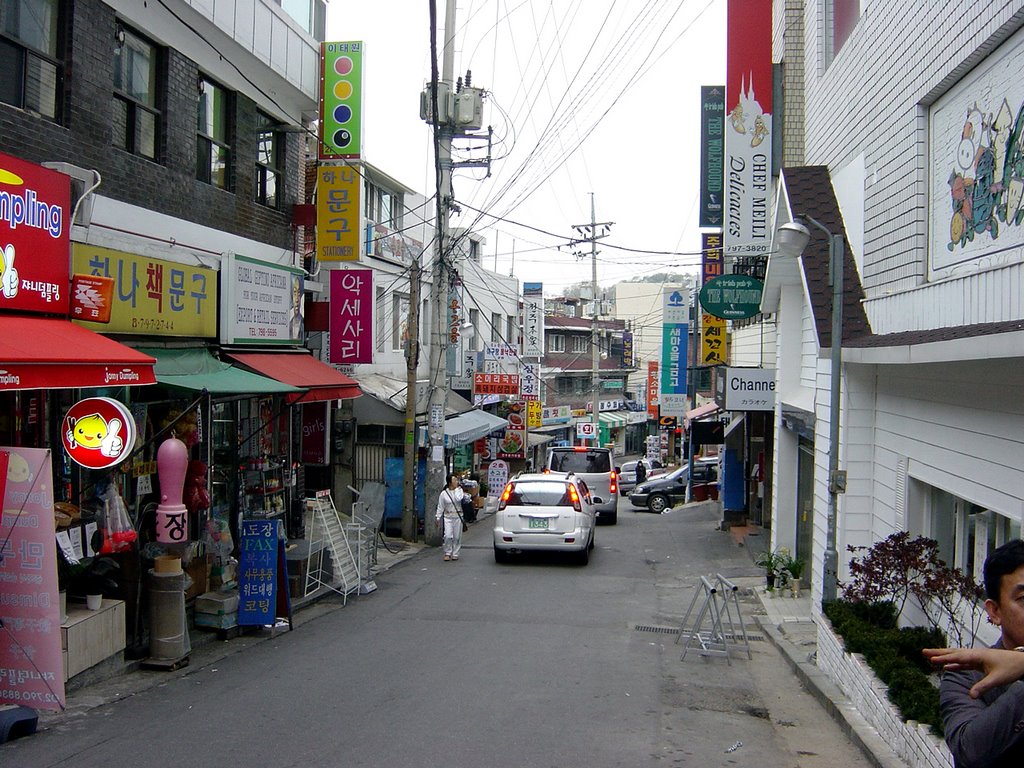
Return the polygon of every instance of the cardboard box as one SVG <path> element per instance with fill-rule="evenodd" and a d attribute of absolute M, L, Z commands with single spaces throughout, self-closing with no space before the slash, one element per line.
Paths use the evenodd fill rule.
<path fill-rule="evenodd" d="M 239 602 L 239 596 L 237 591 L 226 591 L 222 592 L 207 592 L 197 597 L 195 607 L 197 618 L 197 624 L 199 614 L 222 615 L 237 613 Z"/>
<path fill-rule="evenodd" d="M 229 629 L 237 626 L 237 612 L 233 613 L 219 615 L 197 612 L 195 615 L 195 626 L 204 628 L 223 629 Z"/>
<path fill-rule="evenodd" d="M 188 600 L 195 598 L 209 590 L 209 584 L 212 565 L 212 555 L 201 556 L 193 557 L 184 569 L 192 580 L 192 586 L 187 589 L 185 593 L 185 599 Z"/>

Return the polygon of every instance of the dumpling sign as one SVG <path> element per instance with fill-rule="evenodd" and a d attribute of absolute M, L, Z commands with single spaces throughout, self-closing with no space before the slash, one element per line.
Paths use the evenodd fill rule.
<path fill-rule="evenodd" d="M 699 294 L 699 300 L 703 310 L 716 317 L 731 320 L 747 319 L 759 314 L 764 282 L 748 275 L 736 274 L 728 274 L 716 277 L 708 281 L 702 288 Z"/>

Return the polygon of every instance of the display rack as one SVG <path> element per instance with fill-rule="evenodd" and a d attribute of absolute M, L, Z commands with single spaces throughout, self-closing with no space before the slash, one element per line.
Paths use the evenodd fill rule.
<path fill-rule="evenodd" d="M 308 596 L 320 588 L 327 587 L 342 595 L 346 604 L 348 595 L 359 590 L 360 582 L 357 558 L 350 545 L 348 535 L 333 502 L 331 495 L 327 492 L 320 492 L 316 497 L 306 499 L 306 508 L 308 520 L 306 525 L 310 551 L 305 583 L 304 596 Z M 324 550 L 330 553 L 331 568 L 324 561 Z"/>
<path fill-rule="evenodd" d="M 245 470 L 243 475 L 244 487 L 244 511 L 246 517 L 277 517 L 286 513 L 286 488 L 284 480 L 284 469 L 280 466 Z"/>

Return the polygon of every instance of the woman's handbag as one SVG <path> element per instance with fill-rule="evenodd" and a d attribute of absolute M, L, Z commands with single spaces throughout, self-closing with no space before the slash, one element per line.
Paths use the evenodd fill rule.
<path fill-rule="evenodd" d="M 445 491 L 454 505 L 456 513 L 458 515 L 462 525 L 462 533 L 468 531 L 468 525 L 465 519 L 462 514 L 459 510 L 459 504 L 446 488 Z"/>

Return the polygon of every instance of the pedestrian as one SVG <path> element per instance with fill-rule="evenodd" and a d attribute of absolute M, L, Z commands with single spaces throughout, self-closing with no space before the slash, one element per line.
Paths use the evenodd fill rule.
<path fill-rule="evenodd" d="M 461 544 L 463 528 L 463 520 L 461 516 L 461 505 L 465 494 L 460 485 L 458 476 L 451 472 L 447 476 L 446 486 L 440 493 L 434 519 L 439 523 L 443 523 L 443 561 L 458 560 Z"/>
<path fill-rule="evenodd" d="M 635 481 L 636 485 L 643 483 L 647 478 L 647 469 L 645 460 L 641 459 L 637 461 L 635 472 Z"/>
<path fill-rule="evenodd" d="M 1024 541 L 1015 539 L 993 550 L 984 564 L 985 608 L 990 622 L 1001 629 L 1000 639 L 991 648 L 963 648 L 925 649 L 924 654 L 933 664 L 942 666 L 944 670 L 940 687 L 940 702 L 946 741 L 957 767 L 974 766 L 1000 768 L 1024 766 L 1024 739 L 1020 736 L 1024 726 Z"/>

